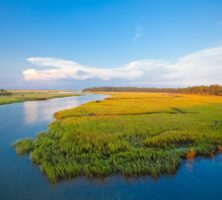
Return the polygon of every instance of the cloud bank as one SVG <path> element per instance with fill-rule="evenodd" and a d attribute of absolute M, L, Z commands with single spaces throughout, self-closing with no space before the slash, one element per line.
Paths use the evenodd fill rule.
<path fill-rule="evenodd" d="M 174 86 L 184 86 L 206 84 L 213 84 L 215 83 L 222 84 L 222 46 L 218 46 L 212 48 L 204 49 L 197 51 L 177 59 L 175 62 L 148 59 L 135 61 L 129 63 L 125 65 L 114 68 L 101 68 L 82 65 L 74 61 L 55 58 L 39 57 L 33 57 L 27 58 L 28 62 L 36 66 L 35 68 L 30 68 L 23 71 L 24 79 L 27 81 L 39 80 L 38 81 L 48 80 L 47 81 L 64 79 L 87 80 L 87 79 L 110 80 L 128 81 L 128 83 L 133 85 L 162 86 L 166 85 L 167 87 Z"/>
<path fill-rule="evenodd" d="M 138 69 L 134 69 L 129 66 L 125 66 L 118 68 L 108 68 L 104 69 L 85 66 L 73 61 L 60 59 L 56 58 L 31 57 L 26 59 L 28 62 L 37 66 L 41 66 L 45 68 L 43 69 L 28 69 L 24 71 L 23 72 L 23 73 L 25 80 L 44 80 L 67 79 L 69 78 L 79 80 L 84 80 L 93 78 L 97 79 L 108 80 L 115 78 L 132 80 L 142 76 L 143 72 L 142 71 Z"/>

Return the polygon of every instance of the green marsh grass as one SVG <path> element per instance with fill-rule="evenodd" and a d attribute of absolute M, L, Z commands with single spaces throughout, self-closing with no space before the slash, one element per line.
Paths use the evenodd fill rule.
<path fill-rule="evenodd" d="M 74 96 L 78 96 L 78 94 L 74 94 L 70 92 L 72 91 L 54 90 L 9 90 L 10 94 L 11 95 L 0 95 L 0 105 L 27 101 L 42 100 L 47 100 L 52 98 L 56 98 Z"/>
<path fill-rule="evenodd" d="M 29 139 L 19 140 L 15 145 L 16 153 L 23 154 L 29 153 L 32 161 L 37 164 L 50 181 L 54 183 L 61 180 L 68 179 L 78 176 L 97 177 L 102 177 L 117 174 L 121 174 L 125 176 L 132 176 L 149 175 L 155 177 L 165 174 L 174 174 L 180 165 L 183 159 L 191 159 L 197 156 L 203 156 L 212 157 L 216 152 L 221 151 L 222 141 L 222 97 L 172 94 L 144 93 L 111 93 L 113 96 L 101 101 L 97 101 L 85 104 L 75 109 L 65 110 L 55 114 L 55 121 L 51 123 L 47 132 L 39 134 L 33 139 Z"/>

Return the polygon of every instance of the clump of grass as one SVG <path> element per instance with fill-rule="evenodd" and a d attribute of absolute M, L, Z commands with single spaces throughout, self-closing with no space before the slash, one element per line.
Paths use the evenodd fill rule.
<path fill-rule="evenodd" d="M 210 157 L 218 151 L 222 151 L 222 126 L 220 126 L 222 117 L 222 98 L 218 97 L 186 95 L 179 95 L 175 96 L 170 94 L 126 93 L 114 93 L 112 97 L 102 101 L 85 104 L 77 108 L 59 112 L 55 114 L 56 120 L 49 127 L 48 131 L 37 135 L 36 139 L 27 139 L 18 141 L 14 146 L 18 154 L 24 154 L 29 153 L 32 161 L 39 166 L 41 170 L 48 178 L 51 182 L 55 182 L 65 179 L 69 179 L 77 176 L 100 177 L 116 174 L 121 174 L 127 176 L 131 176 L 150 175 L 154 177 L 158 177 L 162 174 L 174 174 L 183 159 L 193 159 L 197 156 L 205 156 Z M 175 112 L 175 107 L 187 114 L 181 114 L 181 112 Z M 214 121 L 217 121 L 217 125 L 211 126 Z"/>
<path fill-rule="evenodd" d="M 14 143 L 13 145 L 15 148 L 16 152 L 18 155 L 27 154 L 31 152 L 34 149 L 33 140 L 28 138 L 26 139 L 20 140 Z"/>
<path fill-rule="evenodd" d="M 219 153 L 222 153 L 222 146 L 220 145 L 218 145 L 217 150 Z"/>
<path fill-rule="evenodd" d="M 186 159 L 189 160 L 193 160 L 194 159 L 196 155 L 196 151 L 192 148 L 186 152 Z"/>

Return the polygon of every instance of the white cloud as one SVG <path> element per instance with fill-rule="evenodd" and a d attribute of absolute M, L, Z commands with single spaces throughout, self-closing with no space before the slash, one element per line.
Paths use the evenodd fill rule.
<path fill-rule="evenodd" d="M 137 25 L 135 34 L 133 40 L 134 43 L 136 43 L 138 39 L 142 37 L 143 31 L 143 26 L 139 25 Z"/>
<path fill-rule="evenodd" d="M 24 79 L 28 81 L 33 80 L 48 80 L 69 79 L 84 80 L 88 79 L 113 80 L 113 79 L 126 80 L 131 84 L 137 85 L 158 86 L 181 86 L 205 84 L 211 84 L 215 83 L 222 84 L 222 45 L 216 47 L 200 50 L 177 59 L 176 62 L 169 62 L 149 59 L 130 62 L 126 65 L 115 68 L 100 68 L 85 66 L 77 63 L 73 61 L 54 58 L 31 57 L 27 59 L 28 62 L 37 66 L 41 66 L 43 69 L 27 69 L 23 71 Z"/>
<path fill-rule="evenodd" d="M 109 80 L 115 78 L 121 79 L 132 80 L 142 76 L 143 74 L 142 70 L 133 69 L 127 66 L 125 66 L 118 68 L 106 68 L 106 69 L 90 67 L 81 65 L 73 61 L 66 60 L 55 58 L 29 57 L 31 58 L 27 58 L 27 61 L 35 65 L 39 66 L 48 67 L 45 69 L 38 69 L 40 70 L 32 69 L 28 69 L 24 71 L 23 70 L 24 79 L 27 80 L 47 80 L 66 79 L 70 78 L 78 80 L 84 80 L 92 78 L 100 79 L 105 80 Z"/>

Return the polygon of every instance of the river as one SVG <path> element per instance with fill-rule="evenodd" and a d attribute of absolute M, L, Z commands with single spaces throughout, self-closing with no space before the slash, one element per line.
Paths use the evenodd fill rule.
<path fill-rule="evenodd" d="M 85 200 L 90 199 L 152 199 L 156 200 L 163 199 L 173 199 L 188 200 L 199 199 L 203 200 L 214 199 L 222 199 L 221 181 L 222 179 L 222 156 L 218 155 L 211 159 L 196 159 L 192 161 L 184 161 L 180 168 L 174 176 L 163 176 L 158 179 L 153 179 L 148 176 L 137 178 L 125 178 L 117 175 L 102 179 L 88 179 L 84 177 L 76 178 L 72 180 L 61 182 L 55 185 L 49 183 L 45 176 L 44 176 L 36 165 L 32 164 L 28 156 L 24 156 L 20 157 L 16 155 L 15 151 L 11 145 L 18 139 L 35 136 L 37 132 L 46 130 L 48 125 L 53 119 L 53 114 L 57 111 L 78 106 L 84 103 L 94 100 L 100 100 L 105 97 L 102 95 L 93 95 L 88 95 L 54 99 L 43 101 L 33 101 L 0 106 L 0 196 L 0 200 L 76 200 L 81 199 Z"/>

